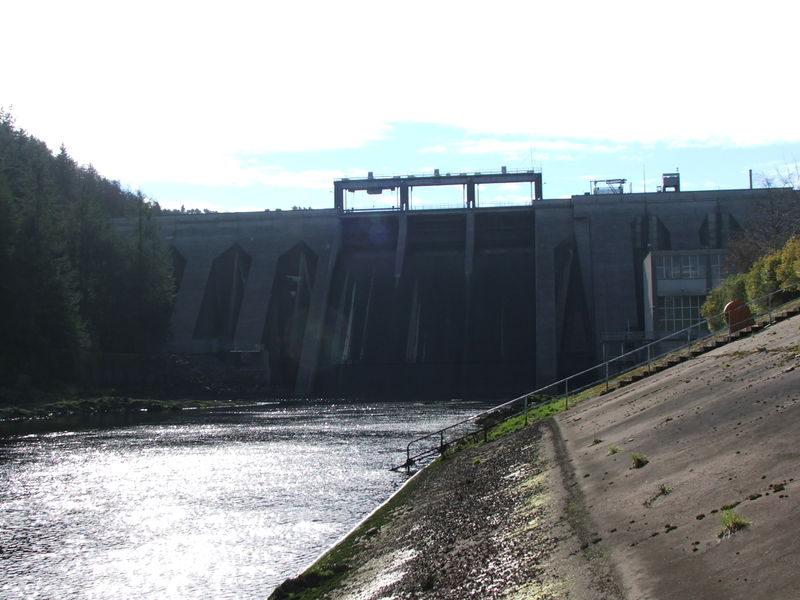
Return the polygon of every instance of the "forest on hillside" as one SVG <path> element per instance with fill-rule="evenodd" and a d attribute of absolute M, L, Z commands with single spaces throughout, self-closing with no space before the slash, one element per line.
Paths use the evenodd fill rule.
<path fill-rule="evenodd" d="M 161 209 L 141 194 L 121 189 L 120 184 L 102 177 L 90 166 L 78 166 L 63 146 L 56 155 L 44 143 L 17 127 L 10 112 L 0 109 L 0 333 L 0 385 L 15 385 L 23 380 L 39 384 L 50 381 L 68 381 L 76 377 L 80 356 L 89 353 L 157 353 L 166 338 L 174 294 L 171 260 L 152 219 Z M 112 218 L 127 218 L 130 224 L 125 233 L 114 227 Z"/>

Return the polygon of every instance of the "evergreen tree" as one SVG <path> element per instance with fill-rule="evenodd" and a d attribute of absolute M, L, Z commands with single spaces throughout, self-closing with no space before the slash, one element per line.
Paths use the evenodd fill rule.
<path fill-rule="evenodd" d="M 63 146 L 55 157 L 43 143 L 17 128 L 10 113 L 0 108 L 0 334 L 0 378 L 9 382 L 23 374 L 39 380 L 74 376 L 78 351 L 150 353 L 159 351 L 167 335 L 174 290 L 171 265 L 152 216 L 160 208 L 142 195 L 122 190 L 119 185 L 100 176 L 92 167 L 80 167 L 73 161 Z M 130 223 L 127 228 L 113 222 L 112 217 L 127 217 Z"/>

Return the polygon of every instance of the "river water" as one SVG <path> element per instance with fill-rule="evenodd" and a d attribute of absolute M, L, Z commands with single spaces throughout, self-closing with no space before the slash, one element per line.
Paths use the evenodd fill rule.
<path fill-rule="evenodd" d="M 88 426 L 61 428 L 51 423 L 46 431 L 0 429 L 0 598 L 7 600 L 40 598 L 263 599 L 284 579 L 297 573 L 353 527 L 404 482 L 404 475 L 387 470 L 403 461 L 406 442 L 418 435 L 427 433 L 478 412 L 482 406 L 464 403 L 418 404 L 274 404 L 108 419 Z"/>

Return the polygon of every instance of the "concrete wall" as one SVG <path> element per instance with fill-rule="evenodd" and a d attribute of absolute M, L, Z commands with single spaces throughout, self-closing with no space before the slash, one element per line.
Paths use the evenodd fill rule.
<path fill-rule="evenodd" d="M 326 210 L 196 215 L 160 218 L 160 226 L 182 267 L 173 321 L 172 352 L 246 356 L 259 362 L 266 380 L 297 395 L 349 396 L 454 397 L 519 394 L 601 360 L 603 344 L 619 335 L 644 331 L 642 261 L 649 251 L 723 247 L 738 228 L 745 225 L 767 193 L 764 189 L 728 191 L 579 196 L 570 199 L 538 201 L 531 206 L 430 211 L 353 213 Z"/>

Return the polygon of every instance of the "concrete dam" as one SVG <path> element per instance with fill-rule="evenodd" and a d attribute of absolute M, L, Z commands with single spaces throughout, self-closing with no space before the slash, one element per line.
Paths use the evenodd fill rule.
<path fill-rule="evenodd" d="M 535 200 L 526 206 L 430 210 L 353 211 L 334 209 L 211 214 L 159 217 L 159 225 L 172 252 L 177 288 L 170 349 L 174 353 L 217 356 L 233 369 L 247 367 L 278 392 L 301 397 L 346 397 L 461 398 L 517 395 L 593 365 L 698 318 L 699 303 L 720 277 L 725 247 L 771 194 L 763 190 L 589 194 L 554 200 Z"/>

